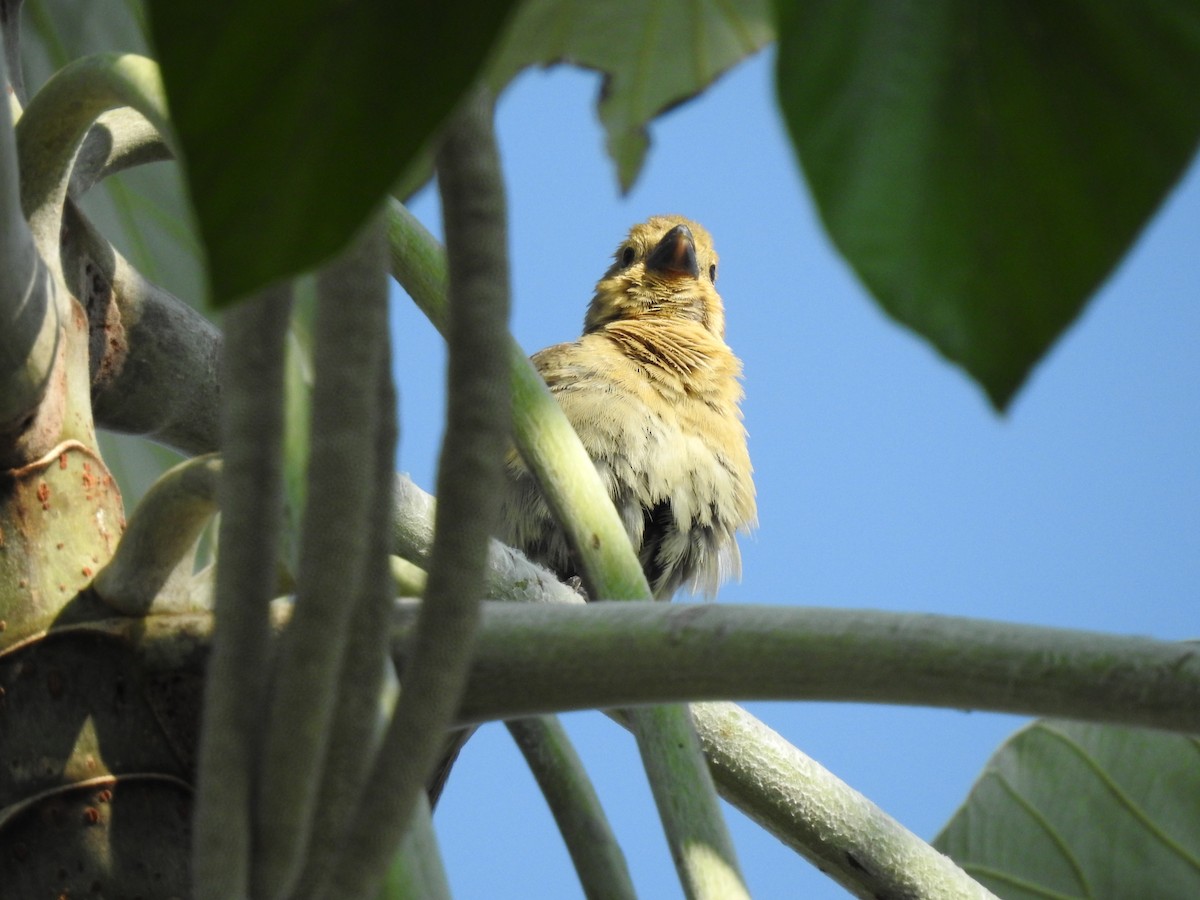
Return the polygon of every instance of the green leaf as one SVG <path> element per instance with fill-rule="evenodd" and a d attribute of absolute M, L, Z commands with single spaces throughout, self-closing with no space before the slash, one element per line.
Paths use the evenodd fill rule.
<path fill-rule="evenodd" d="M 1158 0 L 1129 4 L 1069 0 L 1051 3 L 962 3 L 955 0 L 777 0 L 780 41 L 777 71 L 779 97 L 799 158 L 831 238 L 888 313 L 915 330 L 980 383 L 996 406 L 1003 409 L 1030 371 L 1119 261 L 1190 161 L 1200 132 L 1200 5 L 1191 0 Z"/>
<path fill-rule="evenodd" d="M 512 3 L 493 0 L 449 0 L 438 4 L 348 3 L 337 0 L 243 0 L 234 4 L 203 0 L 156 0 L 150 3 L 151 26 L 186 167 L 186 177 L 208 258 L 211 300 L 219 306 L 271 282 L 314 266 L 343 247 L 474 79 Z"/>
<path fill-rule="evenodd" d="M 1200 896 L 1200 743 L 1193 737 L 1144 730 L 1043 719 L 1015 734 L 989 762 L 967 800 L 933 843 L 973 876 L 1006 900 L 1086 897 L 1090 900 Z"/>
<path fill-rule="evenodd" d="M 769 0 L 699 3 L 688 0 L 666 0 L 650 3 L 634 0 L 582 4 L 572 0 L 526 0 L 506 35 L 488 79 L 500 89 L 527 65 L 568 62 L 603 72 L 605 79 L 599 103 L 599 115 L 608 135 L 608 151 L 616 163 L 622 190 L 630 189 L 641 167 L 648 144 L 645 127 L 652 118 L 699 93 L 731 66 L 766 45 L 773 37 Z"/>

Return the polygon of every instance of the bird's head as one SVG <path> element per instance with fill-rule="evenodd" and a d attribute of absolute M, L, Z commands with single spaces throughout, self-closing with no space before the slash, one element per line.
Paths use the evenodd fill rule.
<path fill-rule="evenodd" d="M 698 322 L 720 339 L 724 334 L 724 315 L 722 301 L 715 288 L 718 260 L 710 234 L 703 226 L 680 216 L 656 216 L 633 227 L 616 252 L 614 262 L 599 283 L 585 319 L 584 333 L 592 332 L 613 321 L 650 317 Z"/>

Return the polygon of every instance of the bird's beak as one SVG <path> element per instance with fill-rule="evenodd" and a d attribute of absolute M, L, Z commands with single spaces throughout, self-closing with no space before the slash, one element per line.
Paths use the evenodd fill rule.
<path fill-rule="evenodd" d="M 646 259 L 645 270 L 668 275 L 680 276 L 687 275 L 693 278 L 699 278 L 699 269 L 697 261 L 693 236 L 687 225 L 679 224 L 666 233 Z"/>

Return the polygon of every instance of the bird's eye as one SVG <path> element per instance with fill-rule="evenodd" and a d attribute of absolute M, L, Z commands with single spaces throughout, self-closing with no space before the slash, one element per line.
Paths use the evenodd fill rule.
<path fill-rule="evenodd" d="M 626 246 L 621 253 L 621 264 L 624 268 L 630 266 L 634 261 L 636 253 L 633 246 Z"/>
<path fill-rule="evenodd" d="M 709 266 L 709 273 L 710 281 L 715 284 L 717 277 L 717 268 L 715 264 Z"/>

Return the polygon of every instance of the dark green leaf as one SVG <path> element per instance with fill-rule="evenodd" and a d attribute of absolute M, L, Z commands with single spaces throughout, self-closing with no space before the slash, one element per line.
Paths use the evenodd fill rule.
<path fill-rule="evenodd" d="M 890 314 L 919 332 L 979 381 L 998 408 L 1005 405 L 1036 363 L 1119 261 L 1193 156 L 1200 128 L 1200 5 L 1192 0 L 1151 0 L 1135 4 L 1066 0 L 1062 2 L 961 3 L 956 0 L 779 0 L 778 90 L 785 117 L 825 225 L 862 280 Z"/>
<path fill-rule="evenodd" d="M 1017 733 L 993 756 L 965 803 L 933 843 L 976 878 L 1005 900 L 1045 900 L 1049 898 L 1086 898 L 1090 900 L 1200 897 L 1200 743 L 1192 737 L 1128 728 L 1043 720 Z"/>
<path fill-rule="evenodd" d="M 478 71 L 512 4 L 498 0 L 455 0 L 434 4 L 342 2 L 338 0 L 244 0 L 235 4 L 203 0 L 154 0 L 150 5 L 152 31 L 187 171 L 186 176 L 209 261 L 211 297 L 217 305 L 321 262 L 343 246 L 440 123 Z"/>

